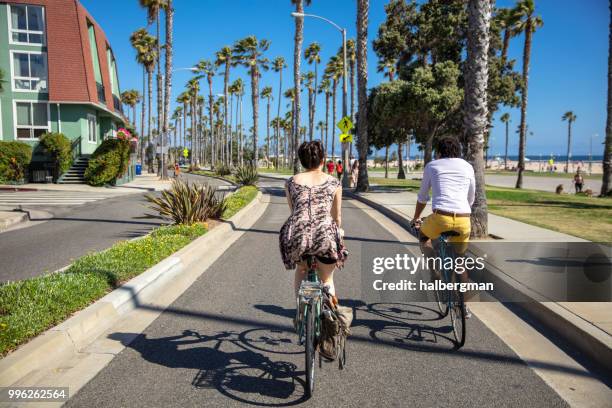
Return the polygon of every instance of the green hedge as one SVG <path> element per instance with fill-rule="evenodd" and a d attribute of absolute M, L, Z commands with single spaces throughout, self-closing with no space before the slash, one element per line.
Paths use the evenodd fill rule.
<path fill-rule="evenodd" d="M 25 177 L 25 170 L 31 161 L 32 155 L 32 147 L 25 143 L 13 141 L 9 142 L 0 141 L 0 182 L 13 181 L 18 181 Z"/>
<path fill-rule="evenodd" d="M 114 139 L 106 139 L 94 152 L 89 161 L 88 167 L 85 172 L 84 176 L 87 183 L 94 186 L 100 186 L 108 184 L 112 184 L 126 172 L 129 164 L 130 146 L 129 141 Z"/>
<path fill-rule="evenodd" d="M 50 154 L 59 167 L 60 174 L 64 173 L 69 169 L 72 164 L 71 141 L 66 136 L 61 133 L 47 133 L 41 136 L 40 143 L 46 152 Z"/>

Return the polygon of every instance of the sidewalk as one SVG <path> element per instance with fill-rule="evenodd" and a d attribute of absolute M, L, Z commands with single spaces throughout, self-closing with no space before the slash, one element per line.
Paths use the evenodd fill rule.
<path fill-rule="evenodd" d="M 488 214 L 490 239 L 470 243 L 470 250 L 488 254 L 487 263 L 493 266 L 500 279 L 495 285 L 505 286 L 519 292 L 509 295 L 514 298 L 521 298 L 519 305 L 542 323 L 583 352 L 605 366 L 611 367 L 612 358 L 612 304 L 608 302 L 555 302 L 546 297 L 547 293 L 541 289 L 547 286 L 566 285 L 561 290 L 572 291 L 571 280 L 567 282 L 559 282 L 559 269 L 550 262 L 563 246 L 557 243 L 587 243 L 583 239 L 516 221 L 492 214 Z M 401 224 L 408 225 L 412 217 L 417 197 L 415 193 L 375 186 L 368 192 L 353 196 L 389 216 Z M 509 246 L 500 247 L 501 243 L 524 243 L 511 245 L 516 251 L 508 251 Z M 431 214 L 431 209 L 428 205 L 423 215 Z M 536 247 L 532 243 L 542 243 Z"/>
<path fill-rule="evenodd" d="M 0 232 L 14 225 L 27 220 L 27 213 L 23 212 L 7 211 L 0 211 Z"/>

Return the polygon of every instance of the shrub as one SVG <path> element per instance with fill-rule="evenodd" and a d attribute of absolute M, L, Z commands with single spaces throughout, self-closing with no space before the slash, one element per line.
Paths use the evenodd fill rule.
<path fill-rule="evenodd" d="M 229 166 L 219 162 L 215 167 L 215 174 L 222 177 L 225 176 L 230 175 L 231 173 L 231 169 Z"/>
<path fill-rule="evenodd" d="M 234 175 L 236 180 L 240 185 L 245 186 L 251 186 L 255 185 L 258 180 L 258 174 L 257 170 L 254 166 L 250 165 L 244 165 L 246 166 L 241 166 L 237 168 Z"/>
<path fill-rule="evenodd" d="M 179 180 L 174 180 L 171 188 L 162 192 L 160 198 L 149 194 L 144 197 L 151 203 L 150 208 L 156 211 L 164 218 L 173 220 L 175 224 L 181 224 L 190 225 L 200 222 L 204 222 L 210 218 L 220 218 L 223 214 L 226 208 L 226 201 L 224 196 L 218 198 L 216 188 L 206 184 L 199 184 L 186 182 Z"/>
<path fill-rule="evenodd" d="M 0 182 L 9 181 L 18 181 L 24 177 L 25 171 L 31 160 L 32 156 L 32 147 L 25 143 L 13 141 L 9 142 L 0 141 Z"/>
<path fill-rule="evenodd" d="M 57 165 L 58 165 L 60 174 L 66 172 L 72 164 L 71 143 L 67 137 L 61 133 L 47 133 L 41 136 L 40 143 L 46 152 L 50 154 Z"/>
<path fill-rule="evenodd" d="M 130 142 L 117 139 L 107 139 L 95 150 L 89 162 L 88 167 L 85 172 L 84 177 L 88 184 L 95 186 L 99 186 L 107 184 L 112 184 L 126 172 L 129 161 Z"/>

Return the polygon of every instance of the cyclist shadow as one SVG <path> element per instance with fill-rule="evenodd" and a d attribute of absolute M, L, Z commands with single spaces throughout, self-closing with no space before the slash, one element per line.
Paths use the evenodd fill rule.
<path fill-rule="evenodd" d="M 146 334 L 120 333 L 111 333 L 108 338 L 120 341 L 140 354 L 142 358 L 149 362 L 171 368 L 183 368 L 199 370 L 191 383 L 197 390 L 213 389 L 230 398 L 243 403 L 261 405 L 287 406 L 305 402 L 304 382 L 300 377 L 304 373 L 299 371 L 297 365 L 288 361 L 274 361 L 259 351 L 269 351 L 265 348 L 283 343 L 282 336 L 276 335 L 281 340 L 275 341 L 268 336 L 261 336 L 251 341 L 252 332 L 259 329 L 250 329 L 243 332 L 222 331 L 212 335 L 203 335 L 193 330 L 186 330 L 180 335 L 150 339 Z M 263 343 L 263 346 L 253 346 L 251 342 Z M 274 404 L 267 404 L 265 400 L 273 400 Z"/>

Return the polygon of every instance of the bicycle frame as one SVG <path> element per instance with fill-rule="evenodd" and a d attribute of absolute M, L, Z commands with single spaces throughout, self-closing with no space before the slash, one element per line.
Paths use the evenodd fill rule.
<path fill-rule="evenodd" d="M 316 326 L 315 338 L 318 338 L 320 334 L 320 315 L 323 292 L 323 288 L 318 276 L 316 269 L 316 264 L 311 256 L 307 259 L 308 268 L 307 275 L 307 279 L 302 282 L 298 291 L 297 306 L 301 312 L 298 324 L 298 331 L 299 343 L 301 346 L 304 342 L 304 322 L 307 317 L 309 306 L 312 305 L 315 315 L 315 328 Z"/>

